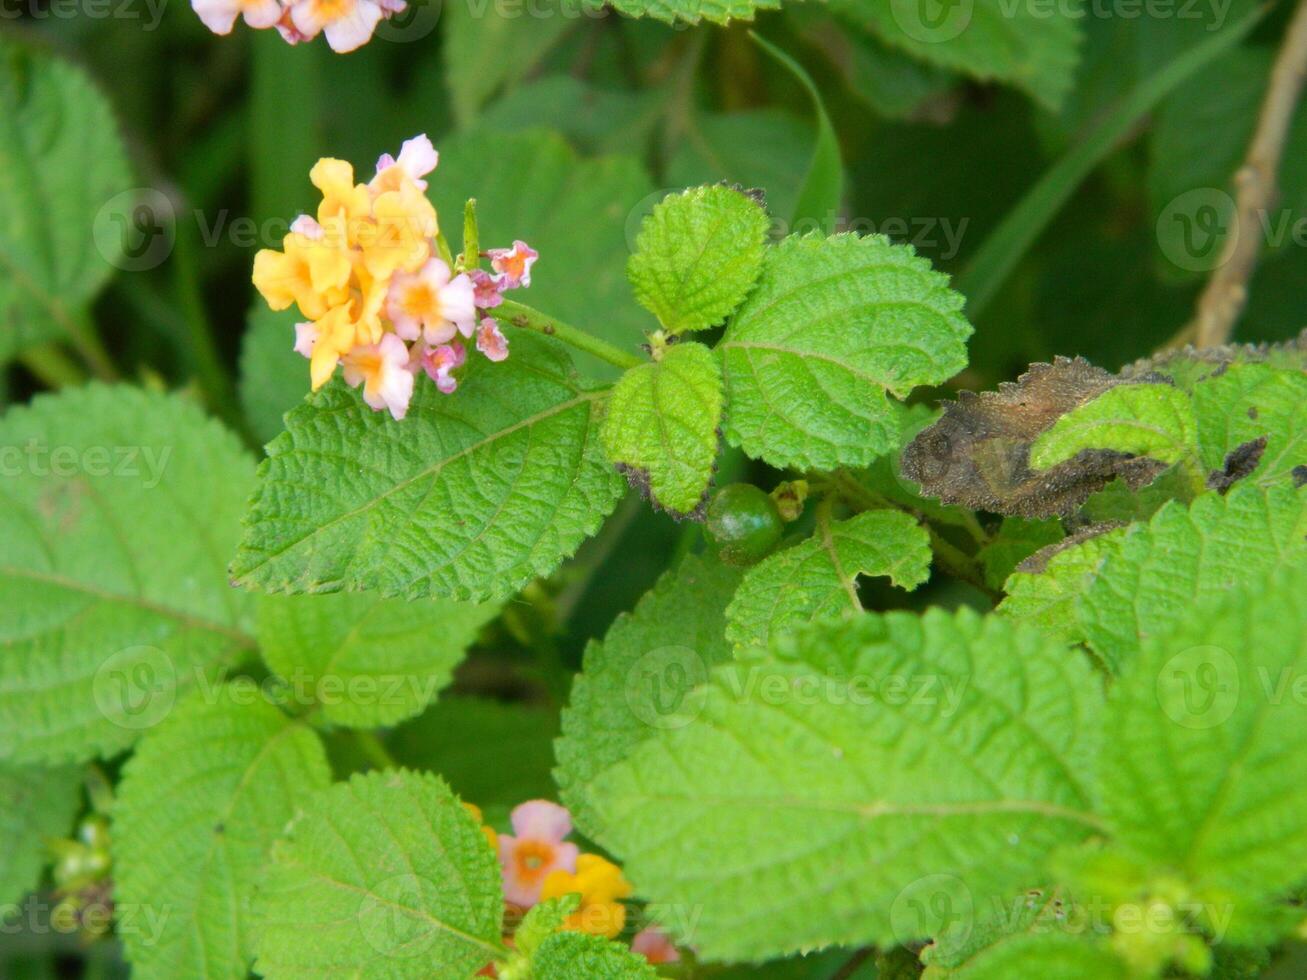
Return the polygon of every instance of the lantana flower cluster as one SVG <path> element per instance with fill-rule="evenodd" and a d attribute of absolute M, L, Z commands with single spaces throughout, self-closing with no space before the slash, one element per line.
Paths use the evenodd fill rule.
<path fill-rule="evenodd" d="M 205 26 L 219 36 L 231 33 L 238 16 L 254 29 L 276 28 L 287 43 L 294 44 L 314 39 L 322 32 L 333 50 L 340 53 L 352 51 L 368 43 L 379 23 L 407 9 L 406 0 L 191 0 L 193 8 Z"/>
<path fill-rule="evenodd" d="M 495 363 L 508 357 L 508 342 L 489 311 L 502 303 L 504 291 L 529 286 L 537 253 L 524 242 L 485 252 L 493 272 L 480 268 L 480 255 L 463 255 L 456 263 L 443 245 L 436 210 L 426 196 L 426 176 L 436 168 L 439 156 L 426 135 L 406 141 L 397 157 L 383 154 L 369 183 L 356 183 L 350 163 L 324 157 L 310 170 L 310 181 L 323 195 L 316 216 L 300 215 L 292 224 L 281 251 L 265 248 L 256 255 L 252 282 L 274 311 L 296 306 L 305 320 L 296 325 L 295 350 L 310 360 L 311 387 L 317 391 L 341 365 L 346 383 L 363 389 L 363 399 L 374 410 L 388 409 L 396 420 L 405 416 L 417 377 L 425 373 L 442 393 L 456 391 L 458 370 L 469 358 L 465 341 L 474 341 L 476 351 Z"/>
<path fill-rule="evenodd" d="M 513 833 L 500 835 L 487 825 L 481 828 L 500 859 L 505 899 L 517 919 L 539 902 L 571 894 L 579 895 L 580 903 L 561 928 L 611 938 L 620 935 L 626 923 L 627 909 L 623 903 L 634 891 L 618 866 L 598 855 L 581 852 L 576 844 L 567 840 L 573 831 L 570 813 L 560 805 L 546 800 L 531 800 L 516 807 L 509 815 Z M 679 961 L 680 955 L 673 943 L 655 926 L 648 926 L 636 934 L 631 947 L 654 964 Z M 464 804 L 479 822 L 483 822 L 480 810 L 469 804 Z"/>

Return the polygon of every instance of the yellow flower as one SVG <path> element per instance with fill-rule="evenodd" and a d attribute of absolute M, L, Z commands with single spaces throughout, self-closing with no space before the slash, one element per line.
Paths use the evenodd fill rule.
<path fill-rule="evenodd" d="M 545 881 L 541 895 L 542 900 L 575 893 L 581 896 L 579 908 L 565 920 L 563 928 L 611 938 L 619 934 L 625 923 L 626 907 L 619 901 L 632 895 L 633 888 L 616 865 L 596 855 L 582 853 L 577 860 L 577 872 L 573 874 L 563 871 L 554 871 Z"/>
<path fill-rule="evenodd" d="M 329 380 L 341 358 L 355 346 L 357 333 L 354 320 L 351 315 L 351 304 L 345 304 L 331 310 L 315 322 L 316 334 L 310 358 L 311 382 L 312 389 L 316 391 Z"/>
<path fill-rule="evenodd" d="M 437 234 L 438 228 L 436 211 L 424 194 L 411 181 L 407 181 L 398 190 L 381 193 L 372 204 L 372 214 L 375 222 L 359 240 L 367 270 L 373 277 L 387 279 L 396 271 L 413 272 L 424 264 L 430 255 L 430 239 Z"/>
<path fill-rule="evenodd" d="M 283 238 L 283 253 L 270 249 L 260 250 L 255 257 L 253 283 L 274 310 L 283 310 L 294 304 L 298 305 L 303 315 L 311 320 L 318 320 L 331 308 L 347 301 L 349 297 L 349 283 L 352 266 L 348 253 L 333 246 L 323 238 L 292 231 Z"/>
<path fill-rule="evenodd" d="M 310 171 L 310 181 L 324 195 L 318 210 L 318 222 L 326 229 L 328 238 L 337 246 L 354 245 L 371 215 L 371 196 L 366 186 L 354 183 L 353 166 L 348 162 L 331 158 L 321 158 Z"/>

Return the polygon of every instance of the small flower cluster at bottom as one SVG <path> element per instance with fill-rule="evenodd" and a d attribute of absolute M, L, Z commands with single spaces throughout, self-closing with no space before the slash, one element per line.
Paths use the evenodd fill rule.
<path fill-rule="evenodd" d="M 625 927 L 627 910 L 621 900 L 629 898 L 634 891 L 618 866 L 598 855 L 581 853 L 576 844 L 565 840 L 572 833 L 572 821 L 567 809 L 548 800 L 533 800 L 515 807 L 510 816 L 513 835 L 500 835 L 487 825 L 481 828 L 500 859 L 505 900 L 517 917 L 540 902 L 574 893 L 580 897 L 579 906 L 565 921 L 562 928 L 614 939 Z M 673 943 L 657 927 L 650 925 L 636 933 L 631 948 L 654 964 L 680 961 L 680 955 Z M 481 811 L 471 804 L 463 804 L 481 824 Z M 495 976 L 493 964 L 481 972 L 485 975 Z"/>
<path fill-rule="evenodd" d="M 193 8 L 205 26 L 219 36 L 231 33 L 238 16 L 254 29 L 276 28 L 287 43 L 294 44 L 314 39 L 321 33 L 325 34 L 329 46 L 338 53 L 353 51 L 369 41 L 380 22 L 404 11 L 407 7 L 406 0 L 191 0 Z"/>
<path fill-rule="evenodd" d="M 481 255 L 464 255 L 453 269 L 442 253 L 437 212 L 426 196 L 426 176 L 437 167 L 438 153 L 424 134 L 405 142 L 399 156 L 383 155 L 369 184 L 356 183 L 350 163 L 328 158 L 317 161 L 309 180 L 324 196 L 315 216 L 299 215 L 283 240 L 283 250 L 263 249 L 255 256 L 253 283 L 274 311 L 296 305 L 306 320 L 297 324 L 295 350 L 310 360 L 311 387 L 317 391 L 342 364 L 347 384 L 363 387 L 363 400 L 375 410 L 388 409 L 396 420 L 406 415 L 417 374 L 424 371 L 442 393 L 453 393 L 458 384 L 455 372 L 468 360 L 463 340 L 475 337 L 476 350 L 496 363 L 508 357 L 508 342 L 488 311 L 501 304 L 503 291 L 529 286 L 537 253 L 519 239 L 511 248 L 486 250 L 493 272 L 479 268 Z"/>

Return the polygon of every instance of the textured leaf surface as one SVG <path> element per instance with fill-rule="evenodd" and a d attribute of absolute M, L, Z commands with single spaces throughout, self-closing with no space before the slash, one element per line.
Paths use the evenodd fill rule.
<path fill-rule="evenodd" d="M 718 450 L 723 398 L 721 370 L 711 351 L 699 343 L 680 343 L 664 349 L 659 360 L 628 370 L 613 388 L 601 434 L 608 458 L 623 469 L 631 483 L 646 491 L 654 503 L 677 516 L 692 515 L 702 507 L 711 483 Z"/>
<path fill-rule="evenodd" d="M 5 479 L 0 518 L 0 754 L 16 760 L 72 761 L 118 752 L 167 714 L 177 695 L 251 646 L 248 599 L 230 586 L 224 566 L 238 539 L 240 514 L 253 482 L 254 464 L 234 438 L 182 398 L 128 388 L 94 385 L 36 399 L 30 407 L 12 408 L 0 420 L 0 446 L 7 447 L 5 465 L 18 471 Z"/>
<path fill-rule="evenodd" d="M 1025 5 L 1012 6 L 1000 0 L 974 0 L 964 3 L 928 4 L 913 0 L 836 0 L 830 5 L 842 14 L 866 26 L 890 44 L 931 63 L 970 74 L 984 80 L 1001 80 L 1022 89 L 1043 105 L 1054 110 L 1060 106 L 1073 82 L 1082 32 L 1077 17 L 1062 8 L 1055 12 Z"/>
<path fill-rule="evenodd" d="M 1222 470 L 1230 454 L 1258 439 L 1266 438 L 1265 447 L 1246 480 L 1262 487 L 1289 481 L 1295 468 L 1307 463 L 1307 373 L 1293 370 L 1279 370 L 1266 364 L 1233 364 L 1225 371 L 1198 384 L 1194 390 L 1194 404 L 1198 419 L 1198 435 L 1203 466 L 1210 471 Z"/>
<path fill-rule="evenodd" d="M 1081 614 L 1089 644 L 1115 669 L 1137 655 L 1143 637 L 1161 635 L 1189 616 L 1195 603 L 1276 569 L 1285 569 L 1307 563 L 1307 489 L 1297 491 L 1284 487 L 1264 491 L 1250 486 L 1234 488 L 1228 495 L 1204 494 L 1187 509 L 1177 502 L 1165 506 L 1148 524 L 1129 527 L 1115 552 L 1107 557 L 1081 602 Z"/>
<path fill-rule="evenodd" d="M 1068 545 L 1049 557 L 1040 568 L 1018 568 L 1004 583 L 1005 597 L 996 611 L 1036 627 L 1050 636 L 1068 643 L 1079 643 L 1085 641 L 1084 628 L 1080 621 L 1079 603 L 1107 556 L 1113 553 L 1126 533 L 1122 528 Z"/>
<path fill-rule="evenodd" d="M 134 977 L 172 979 L 246 977 L 253 952 L 249 901 L 272 844 L 294 814 L 302 798 L 330 784 L 330 767 L 316 734 L 267 703 L 251 683 L 215 689 L 214 697 L 195 697 L 182 704 L 165 723 L 145 737 L 127 766 L 114 803 L 113 822 L 115 897 L 123 939 Z M 159 925 L 158 936 L 146 927 L 153 912 Z"/>
<path fill-rule="evenodd" d="M 929 578 L 931 555 L 928 533 L 908 514 L 887 510 L 866 512 L 844 521 L 831 521 L 828 515 L 820 515 L 813 537 L 766 559 L 748 571 L 727 612 L 727 638 L 735 644 L 765 646 L 772 638 L 782 636 L 802 624 L 821 618 L 861 613 L 862 607 L 856 588 L 859 575 L 887 576 L 894 585 L 911 591 Z"/>
<path fill-rule="evenodd" d="M 781 5 L 780 0 L 610 0 L 613 8 L 630 17 L 650 17 L 669 23 L 683 23 L 696 24 L 703 20 L 719 24 L 725 24 L 732 20 L 753 20 L 756 11 L 778 9 Z"/>
<path fill-rule="evenodd" d="M 966 340 L 972 329 L 961 314 L 962 297 L 947 288 L 947 279 L 906 246 L 893 245 L 881 236 L 838 235 L 830 238 L 788 238 L 769 250 L 758 284 L 731 321 L 721 345 L 727 388 L 727 436 L 749 454 L 780 468 L 834 468 L 841 465 L 861 466 L 896 446 L 900 428 L 886 393 L 904 396 L 915 386 L 943 382 L 966 365 Z"/>
<path fill-rule="evenodd" d="M 324 718 L 337 724 L 355 727 L 389 726 L 419 713 L 451 679 L 452 672 L 481 627 L 498 614 L 498 604 L 475 604 L 436 599 L 412 603 L 359 594 L 261 596 L 256 631 L 266 663 L 291 685 L 292 694 L 320 707 Z"/>
<path fill-rule="evenodd" d="M 708 958 L 759 958 L 823 943 L 903 942 L 937 933 L 965 907 L 984 915 L 995 900 L 1040 883 L 1042 862 L 1052 847 L 1087 836 L 1093 824 L 1089 781 L 1101 719 L 1101 692 L 1084 661 L 1039 634 L 994 617 L 931 610 L 921 617 L 896 612 L 821 623 L 778 641 L 772 655 L 716 669 L 695 717 L 646 741 L 596 781 L 591 798 L 601 817 L 600 842 L 617 854 L 644 898 L 702 911 L 691 940 Z"/>
<path fill-rule="evenodd" d="M 503 903 L 498 862 L 477 824 L 439 778 L 428 774 L 396 770 L 358 775 L 319 794 L 274 847 L 274 859 L 255 899 L 259 926 L 257 972 L 270 979 L 354 975 L 388 979 L 469 976 L 499 954 Z"/>
<path fill-rule="evenodd" d="M 468 198 L 477 198 L 481 247 L 508 246 L 517 238 L 529 242 L 541 255 L 533 270 L 532 286 L 518 297 L 528 304 L 596 334 L 634 353 L 643 339 L 648 316 L 633 299 L 624 269 L 636 228 L 630 218 L 634 207 L 654 192 L 649 177 L 636 157 L 616 154 L 593 159 L 580 157 L 560 135 L 538 131 L 523 133 L 471 132 L 441 143 L 439 168 L 428 192 L 447 225 L 457 221 Z M 575 362 L 586 377 L 609 378 L 618 373 L 613 366 L 589 354 L 577 353 Z M 523 16 L 532 31 L 543 29 L 538 18 Z M 507 331 L 511 345 L 519 332 Z"/>
<path fill-rule="evenodd" d="M 645 980 L 655 980 L 658 975 L 646 958 L 633 952 L 627 947 L 604 938 L 571 931 L 554 933 L 543 942 L 532 961 L 532 972 L 535 980 Z"/>
<path fill-rule="evenodd" d="M 1197 427 L 1192 401 L 1184 391 L 1167 384 L 1130 384 L 1113 387 L 1063 416 L 1033 442 L 1030 455 L 1031 465 L 1037 469 L 1046 469 L 1071 459 L 1083 451 L 1105 449 L 1152 458 L 1167 464 L 1177 462 L 1196 451 Z"/>
<path fill-rule="evenodd" d="M 663 328 L 672 333 L 705 329 L 720 323 L 740 305 L 761 271 L 770 219 L 758 202 L 738 189 L 718 185 L 695 188 L 665 198 L 644 221 L 626 270 L 638 300 L 657 317 Z"/>
<path fill-rule="evenodd" d="M 592 835 L 598 821 L 589 802 L 589 787 L 602 772 L 626 758 L 642 742 L 664 727 L 677 724 L 683 711 L 695 707 L 690 690 L 707 679 L 709 668 L 730 660 L 731 650 L 725 638 L 725 610 L 741 579 L 740 571 L 702 557 L 688 556 L 675 571 L 666 573 L 630 614 L 619 615 L 601 642 L 591 642 L 586 651 L 582 670 L 573 683 L 570 704 L 562 713 L 563 736 L 555 743 L 559 767 L 555 773 L 563 802 L 571 809 L 579 826 Z"/>
<path fill-rule="evenodd" d="M 562 349 L 542 338 L 517 333 L 512 358 L 499 364 L 475 358 L 455 397 L 443 395 L 432 385 L 418 385 L 409 414 L 402 423 L 367 408 L 356 392 L 335 381 L 288 415 L 287 430 L 270 445 L 233 572 L 244 584 L 289 592 L 370 589 L 411 598 L 438 595 L 464 599 L 507 596 L 537 575 L 548 574 L 594 530 L 620 497 L 623 483 L 603 457 L 598 437 L 602 390 L 581 383 Z"/>
<path fill-rule="evenodd" d="M 50 769 L 6 766 L 0 768 L 0 903 L 16 902 L 37 885 L 42 868 L 48 862 L 45 839 L 68 836 L 81 799 L 81 773 L 75 768 Z"/>
<path fill-rule="evenodd" d="M 981 953 L 958 970 L 947 975 L 958 980 L 1009 980 L 1016 977 L 1040 977 L 1061 980 L 1125 980 L 1131 974 L 1103 940 L 1073 932 L 1051 932 L 1046 933 L 1019 935 L 999 942 Z"/>
<path fill-rule="evenodd" d="M 1307 806 L 1307 703 L 1302 696 L 1302 679 L 1307 669 L 1307 568 L 1280 572 L 1194 604 L 1173 631 L 1154 635 L 1112 690 L 1106 726 L 1118 735 L 1101 770 L 1102 797 L 1116 843 L 1164 874 L 1179 874 L 1201 894 L 1224 896 L 1225 901 L 1274 897 L 1301 883 L 1307 856 L 1307 824 L 1301 817 Z"/>
<path fill-rule="evenodd" d="M 112 206 L 131 181 L 122 143 L 110 105 L 80 69 L 47 53 L 8 39 L 0 39 L 0 364 L 27 346 L 58 336 L 70 319 L 70 312 L 90 299 L 112 272 L 123 253 L 124 238 L 133 227 L 132 201 Z"/>

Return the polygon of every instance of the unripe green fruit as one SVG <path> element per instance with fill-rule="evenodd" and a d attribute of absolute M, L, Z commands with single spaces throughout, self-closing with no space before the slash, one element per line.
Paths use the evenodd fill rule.
<path fill-rule="evenodd" d="M 750 484 L 736 483 L 722 488 L 713 499 L 707 511 L 706 526 L 709 538 L 715 543 L 720 559 L 725 563 L 738 566 L 751 565 L 767 556 L 782 539 L 784 524 L 772 498 L 762 490 Z"/>

